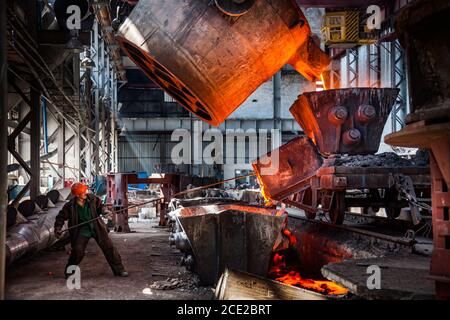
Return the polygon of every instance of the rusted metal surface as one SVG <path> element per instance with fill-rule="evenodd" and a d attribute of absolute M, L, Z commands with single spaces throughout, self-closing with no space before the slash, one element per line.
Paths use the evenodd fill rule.
<path fill-rule="evenodd" d="M 448 189 L 450 185 L 450 91 L 450 62 L 448 58 L 450 51 L 450 41 L 447 33 L 450 28 L 450 21 L 447 17 L 450 13 L 450 3 L 445 0 L 433 0 L 427 1 L 421 0 L 413 3 L 401 11 L 397 20 L 396 31 L 399 35 L 400 40 L 406 51 L 408 65 L 409 91 L 411 95 L 411 112 L 406 118 L 407 126 L 400 131 L 386 136 L 385 141 L 390 144 L 401 146 L 426 148 L 431 149 L 432 156 L 430 161 L 432 184 L 432 207 L 434 246 L 431 267 L 431 274 L 436 281 L 436 296 L 441 299 L 450 299 L 450 273 L 448 267 L 450 263 L 450 228 L 448 214 L 450 203 Z"/>
<path fill-rule="evenodd" d="M 432 186 L 433 226 L 433 249 L 430 274 L 436 281 L 436 293 L 438 298 L 448 300 L 450 297 L 450 222 L 449 214 L 450 202 L 450 193 L 439 168 L 436 158 L 433 155 L 430 160 L 430 165 L 432 173 L 433 182 Z M 449 158 L 445 159 L 448 163 Z"/>
<path fill-rule="evenodd" d="M 279 148 L 258 159 L 252 164 L 253 168 L 257 175 L 265 196 L 271 199 L 277 200 L 281 200 L 296 192 L 300 191 L 305 184 L 306 180 L 315 174 L 322 164 L 322 158 L 313 143 L 306 137 L 297 137 Z"/>
<path fill-rule="evenodd" d="M 450 27 L 450 2 L 446 0 L 421 0 L 414 3 L 401 11 L 397 20 L 396 31 L 408 57 L 407 61 L 409 92 L 412 100 L 411 111 L 405 122 L 410 123 L 422 120 L 430 120 L 438 122 L 450 121 L 450 58 L 450 40 L 448 34 Z"/>
<path fill-rule="evenodd" d="M 396 182 L 398 177 L 404 176 L 409 178 L 417 194 L 423 193 L 429 194 L 430 182 L 429 167 L 350 167 L 333 165 L 333 159 L 327 159 L 323 165 L 316 171 L 315 175 L 306 180 L 302 181 L 303 188 L 282 201 L 291 206 L 304 210 L 308 219 L 315 219 L 320 204 L 323 212 L 327 213 L 334 224 L 342 224 L 347 207 L 378 208 L 384 208 L 390 219 L 398 218 L 401 208 L 410 206 L 417 216 L 418 206 L 414 203 L 399 198 L 398 186 Z M 356 199 L 348 190 L 370 190 L 361 193 Z M 415 222 L 420 223 L 420 217 Z"/>
<path fill-rule="evenodd" d="M 423 165 L 423 160 L 408 160 L 389 153 L 374 155 L 359 156 L 335 155 L 325 159 L 318 153 L 317 149 L 307 137 L 299 137 L 292 140 L 278 149 L 257 160 L 253 165 L 261 186 L 261 192 L 266 199 L 281 201 L 288 205 L 304 210 L 306 215 L 310 219 L 314 219 L 320 205 L 320 210 L 328 215 L 332 224 L 343 224 L 346 208 L 353 206 L 367 209 L 385 207 L 389 219 L 396 219 L 403 208 L 409 206 L 413 215 L 415 224 L 420 224 L 422 217 L 420 208 L 429 208 L 428 203 L 418 203 L 415 190 L 417 189 L 417 194 L 427 194 L 430 187 L 429 168 Z M 262 173 L 277 160 L 279 169 L 263 175 Z M 400 177 L 409 182 L 407 195 L 399 189 L 407 186 L 398 183 Z M 347 190 L 360 190 L 361 196 L 356 198 Z"/>
<path fill-rule="evenodd" d="M 187 109 L 203 120 L 215 126 L 221 123 L 263 83 L 269 79 L 287 63 L 291 63 L 301 73 L 310 78 L 318 78 L 329 64 L 329 60 L 312 41 L 307 47 L 302 47 L 308 40 L 310 33 L 308 22 L 295 2 L 288 0 L 271 1 L 265 0 L 256 0 L 253 6 L 243 15 L 237 18 L 226 15 L 209 0 L 193 0 L 179 1 L 141 0 L 120 28 L 117 38 L 124 52 L 155 82 Z M 310 49 L 313 54 L 308 54 Z"/>
<path fill-rule="evenodd" d="M 325 155 L 336 154 L 364 155 L 374 153 L 378 150 L 382 132 L 385 124 L 399 91 L 398 89 L 382 88 L 353 88 L 349 89 L 328 90 L 320 92 L 311 92 L 302 94 L 289 110 L 308 136 L 317 146 L 320 152 Z"/>
<path fill-rule="evenodd" d="M 318 293 L 278 282 L 273 280 L 247 273 L 227 269 L 222 275 L 218 282 L 215 291 L 215 297 L 219 300 L 326 300 L 327 297 Z"/>
<path fill-rule="evenodd" d="M 415 254 L 409 255 L 391 255 L 384 257 L 343 261 L 339 263 L 332 263 L 327 265 L 322 268 L 322 274 L 328 279 L 343 285 L 360 298 L 364 299 L 373 300 L 433 300 L 436 298 L 434 292 L 434 282 L 430 280 L 428 275 L 430 258 Z M 374 290 L 367 287 L 368 267 L 374 265 L 378 266 L 382 271 L 382 283 L 381 288 Z"/>
<path fill-rule="evenodd" d="M 179 249 L 184 251 L 188 254 L 192 253 L 195 262 L 193 268 L 200 278 L 202 284 L 214 284 L 219 278 L 223 271 L 227 268 L 250 272 L 262 276 L 266 276 L 269 268 L 272 249 L 278 239 L 282 237 L 281 233 L 287 216 L 276 216 L 273 210 L 261 208 L 257 213 L 245 206 L 240 206 L 231 210 L 224 207 L 215 212 L 211 212 L 207 209 L 203 210 L 193 207 L 185 208 L 172 213 L 171 218 L 176 220 L 176 233 L 172 235 L 173 242 Z M 185 242 L 178 240 L 186 238 Z"/>

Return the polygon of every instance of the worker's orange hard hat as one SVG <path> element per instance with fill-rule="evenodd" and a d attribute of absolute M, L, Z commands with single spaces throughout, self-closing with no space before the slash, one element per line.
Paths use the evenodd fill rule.
<path fill-rule="evenodd" d="M 74 196 L 80 196 L 84 194 L 88 191 L 88 186 L 84 184 L 77 182 L 78 183 L 74 183 L 71 188 L 71 191 Z"/>

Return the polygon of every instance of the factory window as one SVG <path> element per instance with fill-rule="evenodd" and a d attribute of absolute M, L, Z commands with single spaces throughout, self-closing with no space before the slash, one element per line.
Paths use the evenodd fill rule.
<path fill-rule="evenodd" d="M 449 217 L 449 207 L 444 207 L 443 210 L 443 219 L 444 221 L 448 221 L 450 220 Z"/>
<path fill-rule="evenodd" d="M 176 102 L 176 100 L 171 96 L 165 92 L 164 93 L 164 102 Z"/>

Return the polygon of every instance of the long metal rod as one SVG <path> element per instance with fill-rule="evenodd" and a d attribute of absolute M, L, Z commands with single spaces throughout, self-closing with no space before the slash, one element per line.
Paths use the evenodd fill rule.
<path fill-rule="evenodd" d="M 7 123 L 8 96 L 7 85 L 7 69 L 6 34 L 6 21 L 7 1 L 0 1 L 0 123 L 2 124 L 0 127 L 0 207 L 0 300 L 3 300 L 5 295 L 5 258 L 6 226 L 7 204 L 7 141 L 8 131 L 6 123 Z"/>
<path fill-rule="evenodd" d="M 44 140 L 44 153 L 47 154 L 48 152 L 48 143 L 49 145 L 48 139 L 48 135 L 47 116 L 47 108 L 46 101 L 45 99 L 41 99 L 42 117 L 42 121 Z"/>
<path fill-rule="evenodd" d="M 247 174 L 249 175 L 240 176 L 224 180 L 214 183 L 203 186 L 182 191 L 171 195 L 171 197 L 174 197 L 178 196 L 195 191 L 201 190 L 209 188 L 213 186 L 219 185 L 229 181 L 241 179 L 253 176 L 255 176 L 255 174 Z M 157 198 L 137 204 L 131 205 L 116 211 L 111 212 L 117 215 L 117 213 L 125 211 L 129 209 L 142 206 L 151 203 L 163 200 L 165 197 L 161 197 Z M 101 216 L 94 218 L 76 225 L 70 227 L 66 229 L 62 230 L 62 232 L 65 232 L 83 225 L 92 222 L 101 218 L 103 217 Z"/>

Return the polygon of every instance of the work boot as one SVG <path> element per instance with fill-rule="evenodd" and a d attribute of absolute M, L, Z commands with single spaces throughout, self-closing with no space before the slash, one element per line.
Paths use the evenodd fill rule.
<path fill-rule="evenodd" d="M 115 276 L 123 277 L 127 277 L 129 276 L 128 272 L 124 271 L 123 271 L 116 273 Z"/>

